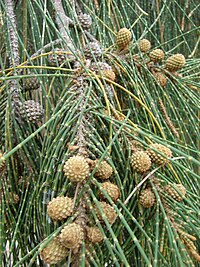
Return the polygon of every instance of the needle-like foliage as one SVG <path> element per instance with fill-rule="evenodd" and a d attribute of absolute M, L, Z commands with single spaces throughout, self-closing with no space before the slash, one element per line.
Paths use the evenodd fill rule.
<path fill-rule="evenodd" d="M 65 266 L 116 266 L 151 267 L 198 266 L 200 261 L 199 248 L 199 194 L 200 190 L 199 135 L 199 102 L 199 81 L 200 73 L 198 12 L 200 4 L 194 0 L 157 1 L 101 0 L 84 1 L 36 0 L 0 0 L 0 74 L 0 266 Z"/>

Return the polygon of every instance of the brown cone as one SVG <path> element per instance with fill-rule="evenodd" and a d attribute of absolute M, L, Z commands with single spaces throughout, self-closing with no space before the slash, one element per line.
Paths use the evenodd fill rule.
<path fill-rule="evenodd" d="M 149 51 L 151 47 L 151 42 L 149 40 L 145 39 L 141 39 L 139 42 L 139 47 L 141 52 L 145 52 L 144 53 Z"/>
<path fill-rule="evenodd" d="M 162 61 L 164 58 L 164 54 L 163 50 L 159 49 L 154 49 L 154 50 L 150 52 L 149 56 L 151 61 L 155 62 L 156 63 Z"/>
<path fill-rule="evenodd" d="M 84 238 L 84 233 L 82 228 L 79 224 L 73 223 L 71 223 L 67 225 L 62 229 L 60 236 L 60 240 L 63 245 L 68 248 L 72 249 L 77 248 L 79 247 L 81 243 Z"/>
<path fill-rule="evenodd" d="M 85 158 L 81 156 L 73 156 L 66 161 L 63 168 L 65 176 L 72 182 L 80 182 L 86 179 L 89 175 L 89 166 Z"/>
<path fill-rule="evenodd" d="M 166 60 L 166 64 L 165 68 L 168 70 L 173 72 L 179 70 L 184 66 L 185 62 L 185 57 L 181 54 L 176 54 L 170 57 Z"/>
<path fill-rule="evenodd" d="M 53 198 L 48 204 L 47 210 L 48 214 L 51 219 L 56 221 L 57 220 L 61 220 L 65 219 L 72 214 L 73 210 L 73 199 L 67 197 L 61 196 L 59 197 Z"/>
<path fill-rule="evenodd" d="M 56 264 L 63 260 L 67 255 L 68 253 L 68 249 L 61 244 L 58 237 L 56 237 L 40 252 L 40 256 L 43 261 L 47 264 Z"/>
<path fill-rule="evenodd" d="M 110 196 L 113 201 L 116 201 L 120 196 L 120 192 L 118 187 L 116 187 L 118 186 L 110 182 L 105 182 L 101 184 L 102 189 L 104 189 L 109 196 Z M 101 193 L 101 196 L 104 198 L 105 197 L 103 193 Z"/>
<path fill-rule="evenodd" d="M 140 203 L 143 207 L 148 208 L 152 207 L 154 204 L 156 200 L 155 196 L 153 192 L 150 188 L 146 188 L 148 189 L 143 190 L 140 195 Z"/>
<path fill-rule="evenodd" d="M 174 187 L 178 190 L 176 191 L 171 185 L 167 185 L 164 187 L 164 191 L 167 195 L 171 197 L 175 200 L 179 202 L 181 202 L 185 196 L 186 195 L 186 191 L 185 187 L 181 184 L 174 184 Z M 177 192 L 178 191 L 180 191 L 180 194 Z"/>
<path fill-rule="evenodd" d="M 88 238 L 90 242 L 95 243 L 99 243 L 103 241 L 103 237 L 98 227 L 87 227 L 87 238 Z"/>
<path fill-rule="evenodd" d="M 165 158 L 159 154 L 155 151 L 154 152 L 151 148 L 153 148 L 157 150 L 166 156 L 166 157 L 171 158 L 172 156 L 172 151 L 168 148 L 161 144 L 153 143 L 155 144 L 152 144 L 150 149 L 147 150 L 147 152 L 149 156 L 151 159 L 151 161 L 156 163 L 160 165 L 164 164 L 168 162 L 168 160 L 169 159 Z"/>
<path fill-rule="evenodd" d="M 113 207 L 105 202 L 99 202 L 100 205 L 105 215 L 105 216 L 110 224 L 113 224 L 115 221 L 117 217 L 117 215 Z M 100 211 L 97 207 L 95 207 L 95 211 L 99 220 L 103 222 L 104 222 L 104 221 L 103 217 Z"/>
<path fill-rule="evenodd" d="M 151 160 L 147 153 L 143 151 L 139 151 L 134 153 L 133 153 L 131 157 L 131 164 L 134 170 L 136 170 L 138 172 L 142 173 L 150 169 L 151 165 Z"/>
<path fill-rule="evenodd" d="M 122 28 L 122 30 L 121 28 L 117 34 L 116 43 L 119 47 L 120 48 L 122 49 L 126 47 L 130 42 L 132 38 L 132 33 L 126 28 Z"/>

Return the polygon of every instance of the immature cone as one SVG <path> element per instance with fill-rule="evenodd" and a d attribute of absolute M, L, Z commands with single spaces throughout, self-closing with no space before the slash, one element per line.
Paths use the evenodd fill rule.
<path fill-rule="evenodd" d="M 5 165 L 5 161 L 2 161 L 0 164 L 0 172 L 4 169 Z M 2 159 L 3 155 L 0 151 L 0 159 Z"/>
<path fill-rule="evenodd" d="M 139 42 L 139 48 L 141 52 L 145 52 L 144 53 L 149 51 L 151 47 L 151 44 L 149 40 L 145 39 L 141 39 Z"/>
<path fill-rule="evenodd" d="M 173 72 L 179 70 L 184 66 L 185 62 L 185 57 L 181 54 L 176 54 L 172 56 L 167 59 L 166 62 L 165 68 L 168 70 Z"/>
<path fill-rule="evenodd" d="M 66 161 L 63 168 L 65 176 L 72 182 L 80 182 L 86 179 L 89 175 L 89 166 L 85 158 L 81 156 L 73 156 Z"/>
<path fill-rule="evenodd" d="M 39 103 L 32 100 L 28 100 L 21 103 L 20 102 L 19 111 L 19 116 L 20 116 L 22 120 L 27 121 L 31 123 L 37 123 L 41 121 L 42 121 L 44 115 L 44 111 L 42 107 Z"/>
<path fill-rule="evenodd" d="M 154 50 L 150 52 L 149 56 L 150 60 L 156 63 L 162 61 L 164 58 L 164 54 L 163 50 L 159 49 L 154 49 Z"/>
<path fill-rule="evenodd" d="M 112 175 L 113 171 L 112 167 L 105 161 L 102 161 L 97 168 L 97 169 L 94 175 L 98 178 L 103 180 L 110 179 L 108 178 Z M 95 160 L 92 164 L 92 165 L 93 170 L 98 163 L 98 160 Z"/>
<path fill-rule="evenodd" d="M 36 74 L 32 74 L 33 76 L 34 77 L 26 78 L 24 79 L 23 84 L 25 90 L 27 91 L 36 90 L 40 87 L 40 83 L 38 79 L 35 75 Z"/>
<path fill-rule="evenodd" d="M 146 188 L 148 189 L 143 190 L 140 195 L 140 203 L 143 207 L 148 208 L 152 207 L 154 204 L 156 200 L 155 196 L 153 192 L 150 188 Z"/>
<path fill-rule="evenodd" d="M 143 151 L 139 151 L 134 153 L 133 153 L 131 157 L 131 166 L 134 167 L 132 168 L 138 172 L 142 173 L 150 169 L 151 165 L 151 160 L 147 153 Z"/>
<path fill-rule="evenodd" d="M 116 187 L 118 186 L 110 182 L 105 182 L 101 184 L 102 189 L 106 191 L 106 193 L 110 196 L 113 201 L 116 201 L 120 196 L 120 192 L 118 187 Z M 103 193 L 101 193 L 102 197 L 105 197 Z"/>
<path fill-rule="evenodd" d="M 58 221 L 56 220 L 61 220 L 65 219 L 72 214 L 73 210 L 73 200 L 70 198 L 62 196 L 54 198 L 48 203 L 47 211 L 49 216 L 52 220 Z"/>
<path fill-rule="evenodd" d="M 155 151 L 151 150 L 153 149 L 150 149 L 153 148 L 157 150 L 166 156 L 166 157 L 171 158 L 172 156 L 172 151 L 168 148 L 161 144 L 160 144 L 155 143 L 150 146 L 151 147 L 147 151 L 148 154 L 151 159 L 151 161 L 156 163 L 160 165 L 164 164 L 168 162 L 168 160 L 169 159 L 165 158 L 159 154 Z"/>
<path fill-rule="evenodd" d="M 160 72 L 158 72 L 154 74 L 154 76 L 158 83 L 161 87 L 165 87 L 167 84 L 167 77 L 165 76 L 166 75 Z"/>
<path fill-rule="evenodd" d="M 121 28 L 117 34 L 116 43 L 119 47 L 119 48 L 124 49 L 130 42 L 132 38 L 132 33 L 126 28 L 122 28 L 122 30 Z"/>
<path fill-rule="evenodd" d="M 94 58 L 99 59 L 101 56 L 102 55 L 102 51 L 100 45 L 96 42 L 90 42 L 89 44 L 84 47 L 84 54 L 86 58 L 93 60 Z"/>
<path fill-rule="evenodd" d="M 78 17 L 79 23 L 80 21 L 81 27 L 85 30 L 91 29 L 90 28 L 92 24 L 92 21 L 91 16 L 85 13 L 81 13 Z"/>
<path fill-rule="evenodd" d="M 81 243 L 84 238 L 84 233 L 82 227 L 78 224 L 74 223 L 70 223 L 63 228 L 59 237 L 62 244 L 66 247 L 72 249 L 77 248 L 79 247 Z"/>
<path fill-rule="evenodd" d="M 179 202 L 182 201 L 186 194 L 186 190 L 184 186 L 181 184 L 174 184 L 174 187 L 178 190 L 176 191 L 171 185 L 167 185 L 164 187 L 164 191 L 167 195 L 171 197 L 175 200 Z M 178 191 L 180 191 L 180 194 L 177 192 Z"/>
<path fill-rule="evenodd" d="M 88 238 L 90 242 L 95 243 L 99 243 L 103 241 L 103 237 L 98 227 L 87 227 L 87 238 Z"/>
<path fill-rule="evenodd" d="M 47 264 L 56 264 L 63 260 L 68 254 L 68 249 L 60 243 L 60 241 L 58 237 L 56 237 L 40 252 L 40 256 L 43 261 Z"/>
<path fill-rule="evenodd" d="M 68 54 L 63 52 L 67 52 L 61 49 L 57 48 L 55 50 L 56 53 L 49 54 L 47 60 L 48 58 L 48 61 L 50 65 L 51 66 L 56 67 L 57 65 L 60 66 L 60 65 L 65 63 L 66 62 L 73 62 L 75 60 L 75 56 L 73 54 L 69 53 Z"/>

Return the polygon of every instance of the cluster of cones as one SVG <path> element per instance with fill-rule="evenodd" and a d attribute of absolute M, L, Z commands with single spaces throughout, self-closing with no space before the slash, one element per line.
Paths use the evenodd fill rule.
<path fill-rule="evenodd" d="M 105 201 L 103 192 L 107 193 L 114 202 L 120 197 L 120 191 L 116 185 L 108 181 L 113 172 L 112 168 L 106 161 L 92 160 L 79 155 L 76 155 L 69 158 L 65 163 L 63 168 L 64 174 L 68 179 L 71 182 L 75 184 L 80 183 L 84 183 L 89 177 L 92 171 L 95 177 L 106 182 L 101 183 L 101 190 L 100 194 L 104 201 L 99 201 L 99 205 L 102 211 L 101 213 L 97 206 L 94 206 L 94 210 L 99 220 L 103 223 L 105 217 L 110 224 L 114 223 L 117 216 L 113 207 Z M 78 251 L 81 244 L 84 241 L 91 243 L 98 243 L 102 242 L 104 238 L 101 232 L 97 226 L 90 226 L 81 224 L 76 220 L 64 226 L 59 235 L 51 240 L 46 247 L 42 249 L 40 255 L 44 262 L 48 264 L 55 264 L 67 257 L 69 250 Z M 50 201 L 47 208 L 48 216 L 54 221 L 63 221 L 74 214 L 79 213 L 75 206 L 75 200 L 66 196 L 58 196 Z"/>

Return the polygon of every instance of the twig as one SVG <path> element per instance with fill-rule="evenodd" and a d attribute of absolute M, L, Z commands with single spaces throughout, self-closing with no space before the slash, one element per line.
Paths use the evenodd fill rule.
<path fill-rule="evenodd" d="M 179 138 L 179 135 L 172 122 L 168 115 L 165 107 L 161 99 L 159 98 L 158 102 L 159 101 L 160 108 L 163 114 L 163 116 L 165 120 L 166 123 L 170 129 L 174 136 L 177 136 L 175 137 Z"/>
<path fill-rule="evenodd" d="M 6 12 L 7 16 L 7 23 L 8 33 L 10 41 L 9 44 L 10 44 L 9 59 L 9 63 L 10 67 L 15 69 L 15 71 L 14 75 L 17 75 L 18 70 L 17 70 L 14 68 L 20 64 L 20 59 L 18 43 L 18 39 L 16 34 L 17 32 L 17 25 L 14 12 L 14 1 L 10 0 L 6 0 L 5 3 Z M 9 90 L 12 96 L 14 93 L 16 96 L 20 94 L 19 93 L 18 84 L 16 79 L 12 79 L 9 84 Z M 12 99 L 15 100 L 15 99 L 16 98 Z"/>
<path fill-rule="evenodd" d="M 65 41 L 65 49 L 68 50 L 75 50 L 75 48 L 73 44 L 69 35 L 69 24 L 72 23 L 72 20 L 66 15 L 63 7 L 62 2 L 61 0 L 53 0 L 54 7 L 56 12 L 56 22 L 58 26 L 60 34 Z"/>

